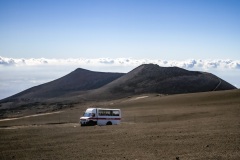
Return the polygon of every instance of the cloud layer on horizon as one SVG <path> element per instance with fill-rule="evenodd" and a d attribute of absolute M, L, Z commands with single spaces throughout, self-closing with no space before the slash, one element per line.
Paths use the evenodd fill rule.
<path fill-rule="evenodd" d="M 204 70 L 211 69 L 240 69 L 240 60 L 222 59 L 214 60 L 210 60 L 192 59 L 180 61 L 181 60 L 162 60 L 144 59 L 122 58 L 118 58 L 114 59 L 110 58 L 98 58 L 94 59 L 76 58 L 63 59 L 59 59 L 33 58 L 28 59 L 24 58 L 19 59 L 13 58 L 1 57 L 0 55 L 0 66 L 38 66 L 45 65 L 76 66 L 74 65 L 83 66 L 131 66 L 135 67 L 140 65 L 142 64 L 146 64 L 150 63 L 157 64 L 164 67 L 169 67 L 174 66 L 183 68 L 187 69 L 196 68 L 200 68 Z"/>

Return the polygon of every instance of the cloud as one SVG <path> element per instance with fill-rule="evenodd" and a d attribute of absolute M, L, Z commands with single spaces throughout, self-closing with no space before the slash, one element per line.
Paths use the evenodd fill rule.
<path fill-rule="evenodd" d="M 165 67 L 175 66 L 187 69 L 195 68 L 197 69 L 201 68 L 206 70 L 207 69 L 240 69 L 240 60 L 231 60 L 227 59 L 219 60 L 208 60 L 194 59 L 179 61 L 181 60 L 162 60 L 144 59 L 122 58 L 117 58 L 113 59 L 109 58 L 104 58 L 88 59 L 82 58 L 56 59 L 52 59 L 40 58 L 36 59 L 32 58 L 28 59 L 17 59 L 4 57 L 0 57 L 0 66 L 32 66 L 49 65 L 72 66 L 76 65 L 89 66 L 130 66 L 135 67 L 142 64 L 153 63 Z"/>
<path fill-rule="evenodd" d="M 4 65 L 7 66 L 11 65 L 15 65 L 15 60 L 10 58 L 6 58 L 0 57 L 0 65 Z"/>

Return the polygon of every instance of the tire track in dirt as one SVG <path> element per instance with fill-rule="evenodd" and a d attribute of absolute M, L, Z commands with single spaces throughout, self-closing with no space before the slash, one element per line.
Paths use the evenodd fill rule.
<path fill-rule="evenodd" d="M 64 111 L 56 111 L 58 112 L 45 113 L 37 114 L 26 116 L 14 118 L 12 118 L 0 119 L 0 122 L 4 121 L 8 121 L 21 119 L 33 117 L 42 116 L 54 114 L 57 114 L 62 112 Z"/>
<path fill-rule="evenodd" d="M 38 124 L 26 125 L 22 125 L 6 126 L 0 126 L 0 130 L 3 129 L 19 129 L 23 128 L 38 127 L 45 127 L 54 125 L 55 126 L 73 126 L 74 128 L 81 125 L 78 124 L 80 123 L 73 123 L 65 122 L 62 122 L 58 123 L 52 123 Z"/>

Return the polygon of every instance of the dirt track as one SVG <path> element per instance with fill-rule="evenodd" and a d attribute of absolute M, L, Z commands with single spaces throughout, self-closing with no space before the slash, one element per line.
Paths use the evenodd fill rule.
<path fill-rule="evenodd" d="M 149 95 L 149 97 L 132 101 L 121 100 L 112 102 L 105 102 L 115 108 L 121 108 L 123 113 L 123 124 L 115 126 L 108 126 L 80 127 L 78 123 L 79 116 L 87 106 L 80 106 L 74 109 L 67 110 L 63 113 L 41 116 L 43 117 L 30 117 L 22 121 L 0 122 L 0 159 L 6 160 L 11 159 L 110 159 L 174 159 L 211 159 L 240 159 L 240 120 L 239 116 L 240 112 L 240 92 L 238 91 L 217 92 L 160 97 L 155 95 Z M 58 117 L 62 117 L 61 121 Z"/>

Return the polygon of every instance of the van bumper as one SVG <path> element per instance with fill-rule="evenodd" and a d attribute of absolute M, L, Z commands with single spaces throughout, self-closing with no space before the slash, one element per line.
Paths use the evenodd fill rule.
<path fill-rule="evenodd" d="M 97 122 L 95 121 L 82 121 L 80 120 L 81 127 L 82 126 L 92 126 L 97 125 Z"/>

